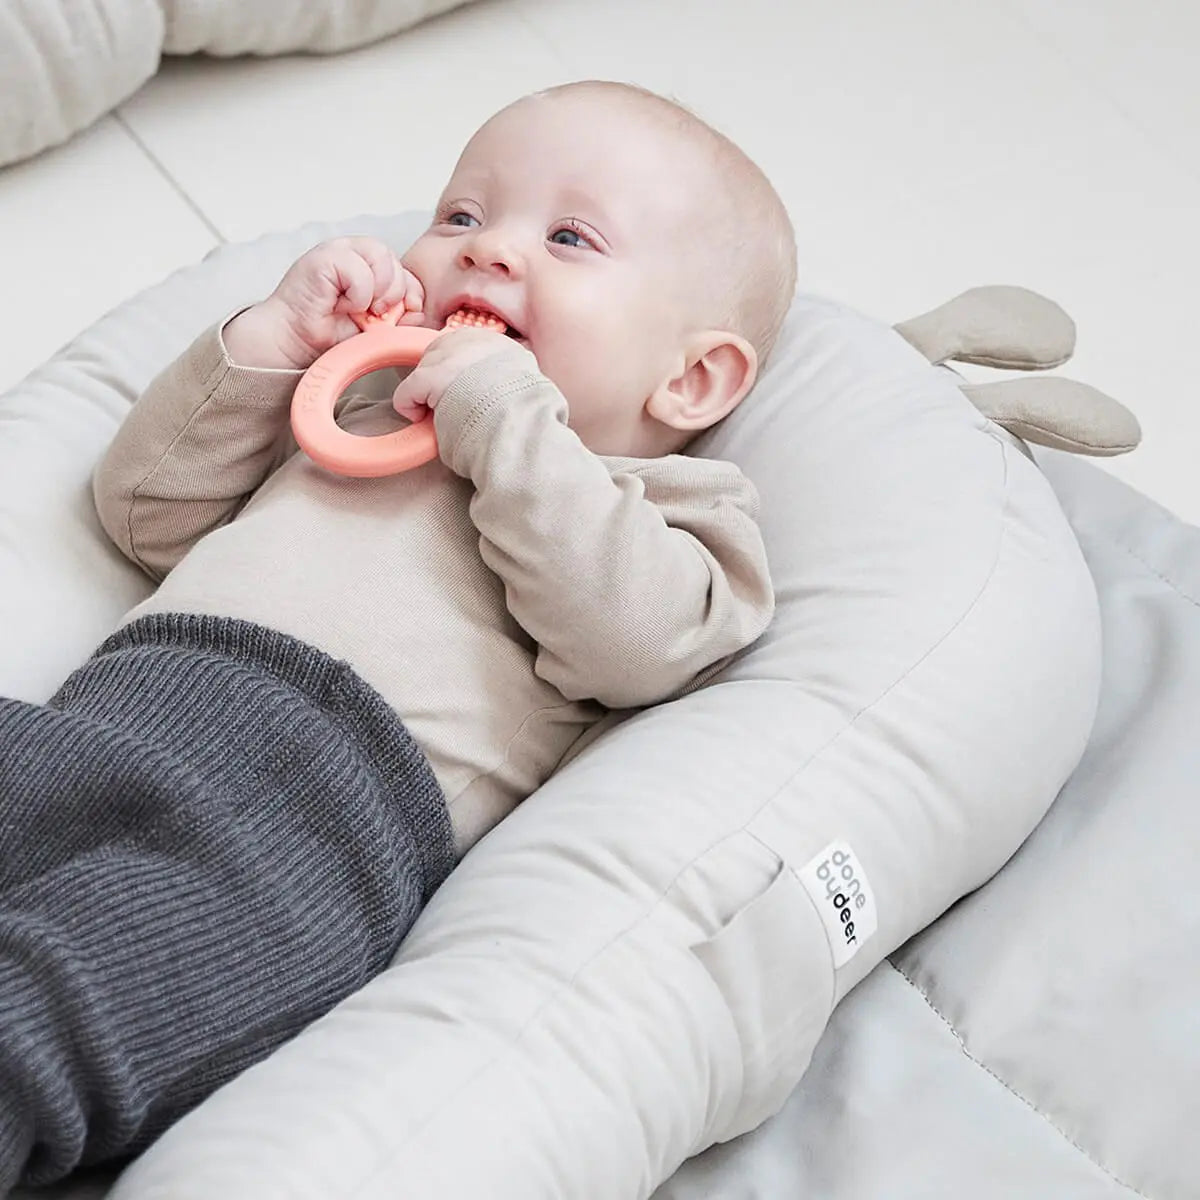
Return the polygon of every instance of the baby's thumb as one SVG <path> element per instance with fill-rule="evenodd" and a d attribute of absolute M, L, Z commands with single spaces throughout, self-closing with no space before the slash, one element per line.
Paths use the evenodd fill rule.
<path fill-rule="evenodd" d="M 411 421 L 416 422 L 423 420 L 429 413 L 429 388 L 423 385 L 420 371 L 413 371 L 409 376 L 399 383 L 394 391 L 392 401 L 394 409 L 402 416 Z"/>

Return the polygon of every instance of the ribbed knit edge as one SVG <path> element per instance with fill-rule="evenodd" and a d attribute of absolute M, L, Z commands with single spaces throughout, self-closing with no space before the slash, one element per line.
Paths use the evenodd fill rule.
<path fill-rule="evenodd" d="M 267 673 L 333 717 L 376 769 L 392 796 L 411 834 L 421 864 L 423 901 L 427 901 L 449 874 L 456 862 L 452 827 L 445 799 L 426 757 L 394 710 L 347 664 L 302 641 L 253 622 L 217 616 L 167 612 L 144 615 L 118 630 L 98 647 L 92 658 L 134 647 L 174 648 L 184 652 L 215 653 Z M 420 786 L 414 788 L 414 773 Z"/>

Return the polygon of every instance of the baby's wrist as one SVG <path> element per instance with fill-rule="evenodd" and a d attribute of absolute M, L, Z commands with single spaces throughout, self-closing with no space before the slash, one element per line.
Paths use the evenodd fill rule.
<path fill-rule="evenodd" d="M 532 364 L 498 353 L 471 365 L 446 388 L 433 414 L 442 461 L 458 475 L 478 481 L 477 473 L 486 467 L 490 455 L 504 439 L 499 436 L 500 427 L 507 422 L 516 422 L 514 428 L 532 431 L 538 424 L 542 410 L 564 425 L 567 418 L 565 401 L 557 388 Z"/>
<path fill-rule="evenodd" d="M 222 330 L 221 335 L 228 358 L 237 366 L 262 369 L 306 370 L 319 356 L 295 334 L 288 314 L 272 297 L 245 310 L 232 319 Z"/>

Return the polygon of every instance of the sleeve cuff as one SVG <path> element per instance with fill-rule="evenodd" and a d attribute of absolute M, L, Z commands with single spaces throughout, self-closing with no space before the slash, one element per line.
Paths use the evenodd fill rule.
<path fill-rule="evenodd" d="M 206 395 L 218 403 L 229 403 L 247 407 L 276 410 L 287 406 L 304 372 L 290 369 L 265 369 L 239 366 L 230 359 L 223 340 L 223 329 L 245 309 L 239 309 L 223 319 L 200 336 L 189 351 L 192 368 Z"/>
<path fill-rule="evenodd" d="M 566 401 L 555 387 L 522 355 L 519 359 L 507 351 L 501 351 L 467 368 L 444 392 L 434 412 L 435 427 L 441 458 L 454 472 L 464 477 L 470 477 L 480 452 L 491 442 L 498 426 L 513 409 L 512 398 L 523 393 L 542 391 L 557 401 L 556 418 L 565 426 L 567 419 Z"/>

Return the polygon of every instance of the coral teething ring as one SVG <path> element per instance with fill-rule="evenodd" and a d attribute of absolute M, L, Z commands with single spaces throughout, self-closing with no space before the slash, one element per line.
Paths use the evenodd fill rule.
<path fill-rule="evenodd" d="M 437 444 L 432 420 L 428 418 L 390 434 L 371 437 L 352 434 L 338 427 L 333 416 L 336 402 L 347 386 L 370 372 L 388 366 L 415 366 L 428 346 L 442 331 L 395 324 L 405 312 L 402 303 L 379 316 L 368 313 L 351 314 L 362 332 L 327 350 L 306 372 L 295 389 L 291 407 L 291 425 L 297 444 L 319 465 L 338 474 L 356 477 L 378 477 L 402 472 L 430 461 L 437 456 Z"/>

